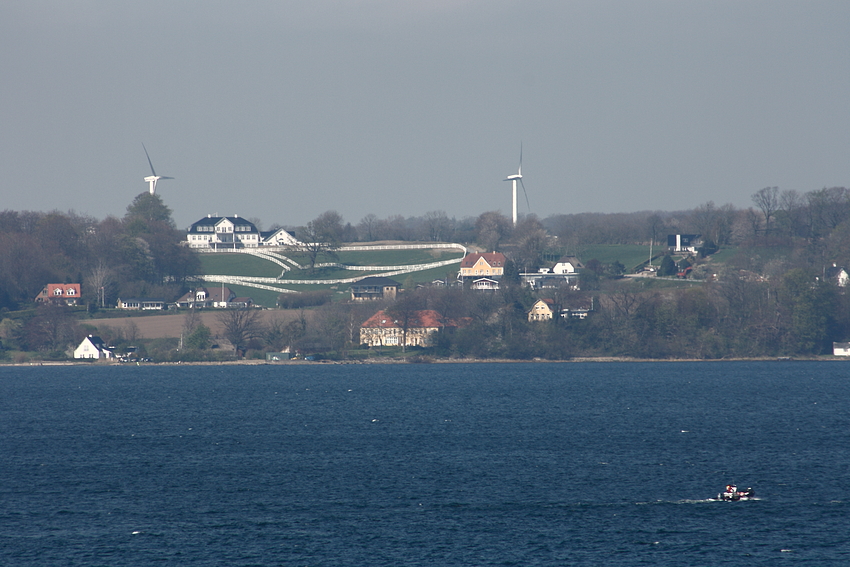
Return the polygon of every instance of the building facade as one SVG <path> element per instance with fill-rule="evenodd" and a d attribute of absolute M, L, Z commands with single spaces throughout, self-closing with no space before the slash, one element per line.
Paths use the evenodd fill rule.
<path fill-rule="evenodd" d="M 75 283 L 57 284 L 47 284 L 42 290 L 33 300 L 37 303 L 60 303 L 68 305 L 78 305 L 81 301 L 81 284 Z"/>
<path fill-rule="evenodd" d="M 406 331 L 403 323 L 383 310 L 380 310 L 361 325 L 360 332 L 360 343 L 371 347 L 390 346 L 419 346 L 424 347 L 432 345 L 436 334 L 445 330 L 454 330 L 459 326 L 459 322 L 444 317 L 439 313 L 433 310 L 421 310 L 413 312 L 408 319 Z"/>

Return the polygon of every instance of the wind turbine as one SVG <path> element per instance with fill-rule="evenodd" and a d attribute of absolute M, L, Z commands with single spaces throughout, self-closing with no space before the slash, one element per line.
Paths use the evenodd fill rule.
<path fill-rule="evenodd" d="M 173 177 L 159 176 L 156 174 L 148 153 L 143 143 L 143 148 L 145 152 L 151 169 L 152 175 L 144 178 L 144 182 L 145 181 L 149 183 L 149 190 L 151 195 L 155 195 L 156 185 L 157 181 L 161 179 L 174 179 Z"/>
<path fill-rule="evenodd" d="M 519 164 L 518 173 L 513 175 L 509 175 L 504 181 L 512 181 L 512 218 L 514 227 L 517 223 L 517 180 L 522 187 L 527 203 L 528 208 L 530 209 L 527 195 L 522 178 L 521 170 L 522 166 L 522 143 L 521 143 Z"/>

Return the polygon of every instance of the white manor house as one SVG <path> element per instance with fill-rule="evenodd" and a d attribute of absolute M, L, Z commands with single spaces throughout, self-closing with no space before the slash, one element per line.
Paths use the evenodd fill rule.
<path fill-rule="evenodd" d="M 220 250 L 266 246 L 293 246 L 301 243 L 291 233 L 282 228 L 270 231 L 260 231 L 255 224 L 237 215 L 231 216 L 217 216 L 209 215 L 192 224 L 187 233 L 187 241 L 190 248 L 208 248 Z"/>

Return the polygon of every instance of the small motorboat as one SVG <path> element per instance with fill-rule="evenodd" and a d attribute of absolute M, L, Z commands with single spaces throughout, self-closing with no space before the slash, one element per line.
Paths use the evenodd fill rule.
<path fill-rule="evenodd" d="M 753 488 L 748 488 L 744 490 L 738 490 L 735 485 L 727 485 L 724 491 L 718 494 L 715 500 L 720 501 L 737 501 L 754 499 L 755 497 Z"/>

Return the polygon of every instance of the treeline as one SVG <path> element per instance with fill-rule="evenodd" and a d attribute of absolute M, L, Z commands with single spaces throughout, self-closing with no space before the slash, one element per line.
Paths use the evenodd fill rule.
<path fill-rule="evenodd" d="M 796 267 L 774 281 L 742 278 L 733 269 L 714 280 L 684 289 L 641 289 L 641 283 L 622 279 L 605 281 L 598 291 L 550 290 L 540 296 L 515 282 L 493 292 L 476 292 L 455 288 L 429 287 L 403 291 L 396 303 L 330 304 L 317 309 L 309 321 L 302 320 L 297 333 L 288 333 L 286 344 L 296 351 L 346 358 L 359 348 L 359 325 L 381 308 L 401 322 L 412 310 L 433 309 L 447 318 L 464 321 L 466 326 L 439 334 L 431 347 L 413 351 L 435 357 L 533 360 L 565 360 L 577 357 L 628 357 L 662 359 L 705 359 L 806 356 L 831 353 L 832 342 L 850 339 L 850 297 L 832 280 L 823 280 L 814 272 Z M 586 319 L 556 317 L 549 321 L 528 321 L 528 312 L 539 297 L 552 298 L 556 313 L 563 307 L 593 304 L 593 310 Z"/>
<path fill-rule="evenodd" d="M 630 213 L 599 213 L 553 214 L 540 220 L 544 228 L 563 242 L 578 245 L 647 243 L 653 238 L 657 243 L 669 233 L 701 234 L 720 246 L 737 244 L 755 236 L 818 238 L 825 236 L 850 217 L 850 190 L 843 187 L 826 188 L 802 193 L 795 190 L 781 190 L 776 187 L 766 187 L 751 195 L 753 206 L 741 209 L 729 204 L 718 206 L 711 200 L 691 210 L 677 211 L 642 211 Z M 382 240 L 483 242 L 488 240 L 486 233 L 499 232 L 502 240 L 509 239 L 512 228 L 508 219 L 497 212 L 486 212 L 476 217 L 450 218 L 444 210 L 435 210 L 420 216 L 405 217 L 398 215 L 380 218 L 373 214 L 366 215 L 356 225 L 346 221 L 336 211 L 329 211 L 314 221 L 327 228 L 342 242 Z M 494 215 L 504 218 L 506 226 L 492 227 Z"/>
<path fill-rule="evenodd" d="M 32 305 L 34 299 L 47 283 L 81 283 L 83 301 L 93 308 L 102 304 L 114 306 L 118 297 L 160 297 L 167 300 L 176 298 L 188 277 L 200 274 L 200 262 L 182 243 L 186 234 L 175 227 L 169 208 L 165 206 L 159 196 L 142 193 L 130 204 L 123 218 L 109 217 L 99 220 L 72 212 L 19 212 L 7 210 L 0 212 L 0 309 L 14 310 Z"/>

